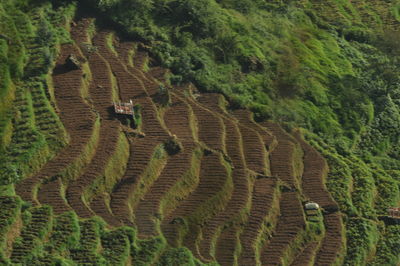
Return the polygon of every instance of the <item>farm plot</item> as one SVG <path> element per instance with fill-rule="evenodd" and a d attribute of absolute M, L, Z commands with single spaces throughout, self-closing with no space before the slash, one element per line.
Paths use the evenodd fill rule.
<path fill-rule="evenodd" d="M 239 265 L 256 265 L 259 260 L 259 255 L 256 247 L 260 237 L 262 235 L 264 223 L 268 220 L 273 224 L 274 216 L 274 206 L 279 197 L 276 180 L 269 178 L 256 179 L 254 184 L 252 196 L 252 203 L 248 220 L 247 221 L 240 236 L 240 242 L 243 249 L 239 258 Z"/>
<path fill-rule="evenodd" d="M 78 218 L 76 214 L 72 211 L 68 211 L 70 212 L 65 212 L 59 215 L 54 218 L 53 226 L 49 240 L 45 246 L 46 251 L 50 254 L 58 254 L 60 255 L 66 251 L 74 248 L 75 245 L 78 244 L 80 237 L 80 232 Z"/>
<path fill-rule="evenodd" d="M 296 192 L 283 192 L 280 203 L 280 212 L 281 214 L 278 221 L 272 238 L 264 244 L 264 247 L 261 252 L 261 263 L 267 265 L 276 265 L 283 264 L 283 262 L 291 257 L 290 255 L 296 247 L 295 246 L 295 240 L 300 237 L 300 235 L 305 228 L 305 219 L 300 201 Z"/>
<path fill-rule="evenodd" d="M 95 133 L 95 125 L 96 117 L 81 96 L 81 90 L 83 86 L 83 82 L 82 77 L 83 73 L 80 69 L 74 70 L 70 70 L 65 67 L 64 63 L 67 57 L 71 54 L 79 54 L 79 50 L 73 45 L 68 44 L 62 46 L 61 53 L 57 62 L 57 65 L 53 75 L 53 79 L 55 90 L 55 97 L 60 114 L 61 120 L 71 140 L 67 147 L 61 150 L 54 159 L 48 162 L 38 173 L 31 177 L 24 180 L 18 184 L 16 188 L 17 194 L 27 201 L 35 202 L 34 191 L 36 187 L 40 184 L 41 180 L 51 178 L 59 174 L 71 164 L 78 160 L 83 161 L 88 160 L 90 156 L 86 156 L 86 158 L 82 158 L 82 153 Z"/>
<path fill-rule="evenodd" d="M 129 99 L 135 100 L 135 99 L 148 96 L 147 92 L 144 86 L 142 81 L 136 76 L 130 73 L 126 68 L 122 61 L 115 55 L 111 49 L 107 44 L 108 32 L 102 32 L 97 34 L 93 40 L 94 45 L 96 45 L 101 56 L 110 64 L 112 71 L 115 76 L 117 80 L 121 100 L 125 102 L 131 100 Z"/>
<path fill-rule="evenodd" d="M 242 146 L 243 142 L 240 130 L 239 129 L 239 124 L 235 117 L 226 112 L 224 105 L 226 104 L 224 96 L 220 94 L 212 93 L 205 93 L 200 96 L 196 98 L 197 102 L 201 104 L 205 108 L 217 115 L 221 118 L 225 127 L 226 134 L 225 139 L 225 146 L 230 160 L 233 165 L 235 169 L 242 169 L 246 167 L 245 159 Z"/>
<path fill-rule="evenodd" d="M 6 257 L 7 257 L 9 252 L 11 248 L 12 238 L 9 234 L 12 230 L 13 227 L 17 225 L 17 220 L 20 213 L 21 201 L 17 197 L 7 196 L 0 196 L 0 207 L 1 205 L 0 214 L 0 246 L 2 251 L 0 253 L 0 261 Z"/>
<path fill-rule="evenodd" d="M 235 169 L 246 169 L 246 162 L 243 149 L 242 144 L 243 143 L 241 134 L 238 126 L 237 123 L 232 120 L 227 118 L 223 118 L 227 134 L 226 133 L 225 144 L 227 150 L 227 154 L 229 157 Z"/>
<path fill-rule="evenodd" d="M 98 251 L 101 246 L 100 236 L 100 232 L 102 229 L 102 224 L 98 220 L 91 218 L 93 219 L 86 220 L 79 222 L 80 230 L 80 238 L 79 242 L 76 247 L 70 250 L 70 256 L 74 262 L 80 265 L 98 265 L 104 263 L 104 259 L 98 254 Z"/>
<path fill-rule="evenodd" d="M 243 124 L 238 124 L 239 128 L 242 138 L 243 144 L 242 144 L 247 168 L 255 172 L 263 175 L 268 173 L 267 168 L 267 153 L 264 146 L 264 143 L 261 136 L 257 132 L 252 129 L 242 125 Z"/>
<path fill-rule="evenodd" d="M 238 248 L 238 232 L 239 228 L 236 226 L 231 226 L 221 232 L 216 244 L 216 250 L 215 254 L 216 260 L 221 266 L 224 266 L 235 265 L 236 261 L 235 251 L 236 252 Z"/>
<path fill-rule="evenodd" d="M 314 149 L 311 145 L 305 142 L 300 135 L 299 131 L 295 136 L 297 140 L 300 144 L 302 149 L 303 149 L 304 155 L 303 159 L 304 169 L 302 177 L 302 190 L 305 196 L 311 200 L 318 203 L 322 207 L 326 210 L 335 211 L 339 210 L 337 204 L 330 195 L 325 186 L 324 181 L 326 178 L 328 171 L 328 167 L 327 163 L 320 153 Z"/>
<path fill-rule="evenodd" d="M 123 64 L 125 64 L 129 71 L 133 66 L 133 55 L 135 54 L 137 47 L 138 44 L 133 42 L 121 42 L 120 43 L 118 39 L 114 39 L 114 46 L 119 58 Z"/>
<path fill-rule="evenodd" d="M 133 63 L 134 67 L 138 69 L 143 70 L 147 64 L 149 60 L 149 57 L 147 52 L 140 49 L 137 49 L 133 57 Z"/>
<path fill-rule="evenodd" d="M 50 229 L 52 224 L 52 212 L 50 207 L 36 207 L 31 210 L 31 217 L 29 222 L 22 230 L 19 239 L 14 242 L 10 259 L 12 263 L 29 263 L 35 261 L 35 257 L 39 255 L 43 246 L 42 244 L 43 240 Z"/>
<path fill-rule="evenodd" d="M 138 204 L 135 214 L 135 223 L 138 227 L 139 237 L 143 238 L 157 235 L 156 220 L 160 220 L 162 217 L 160 211 L 160 205 L 163 198 L 175 184 L 177 182 L 182 178 L 184 174 L 191 170 L 192 149 L 188 148 L 183 152 L 169 157 L 166 165 L 157 179 L 152 185 L 142 200 Z"/>
<path fill-rule="evenodd" d="M 336 262 L 344 245 L 343 241 L 344 237 L 344 232 L 342 218 L 339 212 L 329 214 L 324 216 L 324 222 L 326 229 L 325 236 L 322 242 L 321 246 L 316 255 L 315 261 L 317 265 L 331 265 Z"/>
<path fill-rule="evenodd" d="M 276 139 L 267 129 L 263 127 L 259 124 L 255 122 L 254 123 L 253 115 L 249 110 L 243 109 L 238 109 L 233 112 L 233 114 L 238 120 L 241 124 L 256 131 L 261 136 L 264 143 L 266 149 L 269 151 L 273 150 L 276 144 Z"/>
<path fill-rule="evenodd" d="M 164 114 L 163 119 L 169 130 L 172 134 L 178 137 L 178 140 L 187 145 L 193 145 L 194 140 L 194 136 L 195 136 L 197 132 L 193 132 L 195 129 L 192 128 L 192 124 L 191 111 L 192 113 L 190 106 L 186 102 L 181 100 L 176 96 L 172 94 L 171 100 L 171 104 L 170 108 L 166 110 Z"/>
<path fill-rule="evenodd" d="M 184 177 L 185 174 L 190 171 L 191 167 L 192 155 L 194 146 L 193 133 L 191 129 L 189 113 L 189 106 L 174 96 L 172 106 L 164 113 L 164 120 L 168 126 L 169 130 L 177 135 L 179 140 L 183 142 L 183 150 L 176 154 L 170 156 L 166 165 L 155 183 L 151 187 L 139 204 L 135 215 L 140 237 L 147 236 L 153 236 L 157 234 L 156 229 L 156 224 L 155 220 L 161 219 L 160 206 L 162 200 L 173 186 Z"/>
<path fill-rule="evenodd" d="M 95 197 L 94 197 L 90 203 L 90 209 L 97 215 L 104 219 L 105 222 L 111 226 L 116 227 L 122 226 L 123 225 L 120 220 L 116 217 L 115 217 L 110 208 L 109 203 L 110 199 L 110 195 L 107 193 L 100 193 Z"/>
<path fill-rule="evenodd" d="M 230 226 L 223 235 L 219 236 L 219 231 L 223 230 L 224 225 L 240 213 L 246 206 L 250 198 L 250 185 L 249 178 L 246 171 L 243 169 L 234 169 L 232 173 L 233 185 L 233 190 L 232 195 L 224 210 L 221 211 L 208 221 L 202 229 L 202 239 L 199 244 L 199 250 L 202 257 L 208 260 L 213 260 L 212 254 L 216 254 L 212 246 L 217 241 L 221 241 L 220 245 L 224 246 L 226 245 L 235 247 L 237 242 L 236 232 L 234 226 Z M 234 254 L 234 249 L 230 248 L 229 251 L 232 251 L 231 256 Z M 223 258 L 225 255 L 220 254 Z M 229 242 L 233 240 L 233 244 Z M 221 237 L 224 239 L 218 240 Z M 221 247 L 217 247 L 218 250 Z"/>
<path fill-rule="evenodd" d="M 102 179 L 105 173 L 105 168 L 113 155 L 116 151 L 118 142 L 120 129 L 118 121 L 114 120 L 110 112 L 110 106 L 113 99 L 111 73 L 109 66 L 105 60 L 95 51 L 87 58 L 92 76 L 92 81 L 89 88 L 89 94 L 93 102 L 93 106 L 100 115 L 101 121 L 99 143 L 94 156 L 92 160 L 80 177 L 72 182 L 68 187 L 66 194 L 67 199 L 72 208 L 76 211 L 79 216 L 87 218 L 91 217 L 93 213 L 87 204 L 83 200 L 90 202 L 90 198 L 84 197 L 87 189 L 95 183 L 102 182 L 97 180 Z M 96 185 L 101 186 L 102 184 Z"/>
<path fill-rule="evenodd" d="M 314 265 L 314 261 L 316 252 L 318 248 L 319 244 L 317 241 L 313 241 L 308 244 L 299 255 L 295 258 L 291 264 L 292 266 L 305 265 Z"/>
<path fill-rule="evenodd" d="M 128 225 L 132 225 L 133 221 L 132 214 L 133 216 L 133 210 L 131 204 L 134 191 L 139 187 L 145 170 L 151 166 L 152 157 L 155 151 L 157 145 L 157 141 L 152 141 L 147 138 L 143 138 L 131 142 L 130 147 L 130 153 L 125 173 L 119 182 L 115 185 L 111 194 L 110 207 L 112 212 L 119 220 Z"/>
<path fill-rule="evenodd" d="M 139 79 L 134 75 L 126 70 L 127 69 L 117 57 L 112 52 L 106 43 L 106 39 L 109 33 L 101 33 L 98 38 L 94 38 L 94 42 L 99 49 L 101 54 L 109 63 L 118 83 L 118 86 L 122 101 L 129 101 L 131 98 L 136 104 L 140 106 L 141 123 L 142 121 L 141 129 L 147 136 L 165 138 L 169 136 L 167 130 L 161 125 L 159 115 L 157 109 L 151 99 L 152 98 L 146 97 L 148 93 L 143 84 L 143 79 Z"/>
<path fill-rule="evenodd" d="M 302 163 L 299 155 L 300 151 L 300 147 L 298 147 L 297 141 L 280 127 L 280 126 L 272 122 L 265 122 L 264 124 L 275 136 L 278 142 L 275 148 L 270 155 L 270 161 L 271 173 L 284 181 L 291 186 L 299 186 L 298 184 L 299 174 L 302 170 Z"/>
<path fill-rule="evenodd" d="M 63 188 L 62 181 L 59 179 L 61 178 L 57 178 L 53 180 L 46 180 L 40 185 L 38 194 L 37 195 L 38 201 L 42 204 L 47 204 L 52 206 L 53 208 L 54 213 L 58 214 L 71 210 L 70 206 L 66 203 L 65 199 L 63 196 Z"/>
<path fill-rule="evenodd" d="M 225 148 L 224 144 L 225 130 L 224 125 L 222 119 L 210 111 L 204 108 L 193 101 L 189 99 L 187 99 L 188 104 L 190 105 L 193 111 L 197 121 L 198 131 L 198 135 L 199 141 L 203 142 L 208 148 L 223 152 L 224 154 Z"/>
<path fill-rule="evenodd" d="M 62 146 L 65 144 L 64 141 L 67 138 L 66 133 L 61 122 L 54 109 L 49 102 L 48 98 L 50 97 L 45 90 L 44 86 L 42 82 L 37 81 L 29 83 L 29 86 L 32 97 L 34 115 L 35 117 L 35 124 L 38 129 L 45 137 L 48 143 L 55 145 L 54 148 L 58 146 Z"/>
<path fill-rule="evenodd" d="M 231 118 L 228 114 L 224 108 L 224 106 L 226 103 L 225 97 L 223 95 L 216 93 L 202 93 L 202 94 L 197 97 L 196 96 L 196 101 L 202 105 L 202 106 L 207 108 L 219 114 L 220 115 L 224 115 Z"/>
<path fill-rule="evenodd" d="M 235 230 L 232 225 L 219 235 L 220 232 L 223 231 L 226 224 L 240 214 L 243 209 L 248 205 L 251 198 L 251 183 L 249 175 L 247 171 L 244 167 L 245 165 L 241 143 L 241 136 L 238 128 L 235 122 L 223 116 L 226 132 L 225 145 L 227 148 L 228 155 L 232 162 L 234 169 L 232 170 L 233 190 L 231 198 L 224 210 L 220 212 L 210 220 L 207 223 L 203 229 L 202 239 L 199 245 L 200 253 L 204 259 L 210 260 L 215 259 L 212 254 L 217 254 L 219 247 L 215 251 L 213 248 L 216 242 L 223 246 L 231 246 L 231 251 L 238 241 Z M 220 259 L 226 263 L 234 257 L 234 251 L 228 257 L 226 250 L 223 254 L 219 253 Z"/>
<path fill-rule="evenodd" d="M 199 93 L 190 84 L 181 88 L 163 84 L 167 82 L 168 70 L 151 66 L 152 60 L 143 45 L 129 42 L 122 42 L 110 31 L 94 32 L 93 19 L 84 19 L 71 26 L 71 33 L 76 44 L 63 45 L 53 73 L 55 106 L 70 142 L 35 175 L 20 183 L 17 193 L 31 202 L 49 205 L 53 207 L 27 207 L 28 211 L 20 218 L 21 207 L 17 200 L 0 198 L 0 203 L 9 204 L 0 216 L 11 215 L 4 224 L 0 223 L 0 236 L 5 235 L 19 220 L 24 222 L 20 235 L 2 246 L 10 245 L 9 250 L 0 255 L 0 263 L 10 259 L 14 263 L 28 263 L 32 261 L 45 265 L 61 260 L 66 263 L 82 265 L 145 265 L 187 261 L 193 264 L 216 262 L 222 265 L 300 265 L 311 263 L 325 265 L 337 262 L 343 246 L 343 223 L 339 212 L 334 212 L 335 203 L 327 192 L 323 181 L 328 170 L 324 158 L 298 135 L 293 137 L 273 122 L 256 123 L 248 110 L 230 110 L 226 99 L 219 93 Z M 64 134 L 60 123 L 50 107 L 41 103 L 49 97 L 40 86 L 33 88 L 31 95 L 35 103 L 38 130 L 48 139 Z M 305 220 L 301 200 L 318 201 L 327 212 L 324 217 L 326 233 L 322 240 L 306 237 L 311 225 Z M 117 116 L 112 109 L 112 103 L 120 100 L 124 102 L 133 101 L 138 114 L 134 118 Z M 165 89 L 170 99 L 169 104 L 161 105 L 155 95 Z M 76 69 L 65 61 L 72 53 L 82 65 Z M 59 123 L 54 127 L 44 121 Z"/>
<path fill-rule="evenodd" d="M 222 165 L 221 158 L 219 155 L 212 153 L 203 157 L 200 168 L 199 184 L 193 193 L 192 193 L 178 205 L 174 212 L 164 219 L 162 226 L 163 233 L 167 240 L 172 244 L 181 240 L 178 231 L 181 224 L 173 221 L 182 221 L 182 219 L 190 219 L 190 215 L 193 220 L 198 220 L 197 224 L 202 223 L 210 216 L 212 216 L 218 212 L 221 204 L 224 205 L 225 198 L 229 198 L 231 196 L 224 193 L 224 187 L 227 181 L 228 175 L 227 171 L 224 165 Z M 190 246 L 194 247 L 194 243 L 197 242 L 198 235 L 193 231 L 189 231 L 185 238 L 185 242 L 189 242 Z M 188 223 L 193 226 L 194 221 Z M 207 207 L 207 212 L 205 212 L 205 207 Z"/>

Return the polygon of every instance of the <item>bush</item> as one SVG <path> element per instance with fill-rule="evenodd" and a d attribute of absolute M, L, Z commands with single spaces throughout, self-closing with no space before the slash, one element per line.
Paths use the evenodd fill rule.
<path fill-rule="evenodd" d="M 21 180 L 21 175 L 19 169 L 14 165 L 10 163 L 0 162 L 0 185 L 5 185 L 14 184 Z"/>
<path fill-rule="evenodd" d="M 196 265 L 192 253 L 186 248 L 173 248 L 163 253 L 157 264 L 157 265 L 161 266 L 166 265 L 177 265 L 194 266 Z"/>

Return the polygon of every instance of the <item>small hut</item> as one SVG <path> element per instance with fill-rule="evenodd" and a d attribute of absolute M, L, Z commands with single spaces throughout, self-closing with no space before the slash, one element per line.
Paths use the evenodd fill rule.
<path fill-rule="evenodd" d="M 117 102 L 119 103 L 114 102 L 113 105 L 114 105 L 114 109 L 115 113 L 119 114 L 134 115 L 134 106 L 132 100 L 129 100 L 131 101 L 127 103 Z"/>

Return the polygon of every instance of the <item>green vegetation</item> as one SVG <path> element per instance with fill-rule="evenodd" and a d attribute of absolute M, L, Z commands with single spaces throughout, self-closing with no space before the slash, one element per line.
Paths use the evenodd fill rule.
<path fill-rule="evenodd" d="M 194 258 L 191 252 L 187 248 L 181 247 L 183 248 L 176 248 L 170 249 L 163 253 L 158 262 L 157 265 L 161 266 L 164 265 L 179 265 L 192 266 L 196 266 L 205 265 Z M 206 264 L 209 265 L 211 264 Z"/>
<path fill-rule="evenodd" d="M 123 228 L 108 230 L 100 219 L 79 220 L 73 211 L 55 216 L 48 206 L 30 207 L 14 195 L 14 184 L 35 173 L 70 141 L 58 116 L 50 74 L 61 44 L 72 43 L 68 30 L 77 8 L 83 13 L 88 9 L 100 16 L 128 39 L 140 40 L 153 59 L 145 61 L 145 69 L 158 64 L 172 71 L 168 82 L 176 86 L 191 82 L 202 91 L 222 92 L 229 101 L 229 108 L 248 107 L 254 112 L 256 120 L 270 119 L 283 123 L 288 128 L 301 127 L 310 143 L 320 151 L 330 165 L 326 185 L 344 215 L 347 254 L 343 254 L 345 265 L 397 265 L 400 261 L 400 226 L 385 224 L 380 219 L 388 207 L 400 205 L 400 67 L 400 1 L 334 0 L 321 1 L 313 0 L 292 1 L 274 0 L 90 0 L 80 1 L 30 0 L 0 0 L 0 198 L 2 209 L 0 213 L 0 245 L 6 249 L 6 234 L 22 219 L 23 225 L 13 243 L 13 252 L 10 257 L 0 252 L 0 263 L 44 264 L 49 261 L 64 264 L 90 262 L 99 265 L 124 265 L 132 260 L 138 265 L 157 263 L 161 265 L 201 265 L 185 247 L 171 248 L 161 236 L 138 240 L 133 229 Z M 115 183 L 123 174 L 128 154 L 128 144 L 121 132 L 116 153 L 105 166 L 105 174 L 87 192 L 88 199 L 100 191 L 110 191 Z M 199 151 L 194 150 L 191 168 L 163 199 L 160 210 L 164 216 L 195 188 L 198 180 Z M 156 180 L 168 157 L 161 146 L 157 146 L 130 200 L 132 209 Z M 204 222 L 210 215 L 210 204 L 217 210 L 223 209 L 232 191 L 230 167 L 226 164 L 228 175 L 220 193 L 196 209 L 181 230 L 201 230 L 192 224 Z M 79 176 L 93 156 L 97 145 L 101 118 L 97 117 L 90 140 L 73 163 L 59 173 L 65 185 Z M 307 222 L 306 236 L 300 235 L 298 241 L 318 239 L 324 230 L 320 222 Z M 271 212 L 271 223 L 264 225 L 257 239 L 257 252 L 263 237 L 273 229 L 275 213 Z M 141 105 L 136 105 L 132 125 L 140 131 L 143 117 Z M 117 97 L 117 85 L 114 79 L 113 97 Z M 114 47 L 110 35 L 107 39 L 109 47 Z M 82 96 L 88 96 L 87 87 L 82 89 Z M 191 122 L 194 130 L 194 116 L 191 112 Z"/>
<path fill-rule="evenodd" d="M 161 252 L 165 247 L 166 244 L 164 239 L 160 237 L 152 237 L 154 238 L 150 238 L 143 240 L 139 239 L 136 244 L 136 245 L 131 251 L 131 255 L 136 265 L 144 266 L 153 264 Z"/>
<path fill-rule="evenodd" d="M 61 255 L 65 250 L 74 248 L 79 242 L 80 234 L 79 223 L 78 218 L 74 212 L 65 212 L 55 218 L 55 221 L 52 230 L 48 245 L 46 247 L 47 253 L 58 253 Z"/>
<path fill-rule="evenodd" d="M 54 58 L 59 44 L 66 41 L 67 31 L 62 23 L 54 23 L 57 17 L 62 16 L 65 24 L 71 18 L 73 9 L 71 5 L 53 9 L 50 4 L 32 6 L 26 1 L 7 1 L 0 1 L 0 33 L 2 37 L 0 41 L 0 78 L 1 82 L 0 89 L 0 164 L 1 184 L 3 185 L 15 183 L 36 171 L 66 143 L 67 139 L 63 127 L 50 102 L 47 92 L 47 83 L 46 76 L 54 62 Z"/>
<path fill-rule="evenodd" d="M 116 230 L 104 233 L 101 237 L 101 241 L 103 249 L 104 249 L 102 255 L 106 260 L 108 265 L 126 265 L 129 258 L 129 253 L 134 244 L 135 236 L 135 231 L 131 228 L 120 228 Z"/>
<path fill-rule="evenodd" d="M 13 244 L 13 250 L 10 259 L 13 263 L 29 264 L 33 262 L 43 255 L 43 241 L 46 236 L 52 228 L 52 208 L 45 206 L 43 207 L 37 207 L 23 213 L 23 220 L 24 226 L 19 237 L 16 238 Z"/>

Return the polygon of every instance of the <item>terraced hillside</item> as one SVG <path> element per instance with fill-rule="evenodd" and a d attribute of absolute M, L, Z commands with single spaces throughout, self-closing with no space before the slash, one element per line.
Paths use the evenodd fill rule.
<path fill-rule="evenodd" d="M 13 2 L 2 0 L 0 6 L 0 90 L 0 118 L 0 173 L 0 265 L 295 265 L 396 265 L 400 260 L 400 227 L 385 220 L 386 208 L 398 204 L 400 198 L 399 171 L 393 168 L 386 170 L 352 153 L 345 154 L 346 149 L 314 132 L 289 123 L 279 123 L 247 108 L 223 89 L 208 88 L 192 75 L 195 84 L 184 81 L 188 73 L 178 76 L 176 68 L 188 68 L 184 52 L 179 66 L 171 62 L 171 69 L 164 68 L 163 42 L 144 40 L 119 27 L 129 22 L 95 13 L 108 9 L 90 10 L 75 3 Z M 225 36 L 224 46 L 216 47 L 215 60 L 229 62 L 229 54 L 243 44 L 234 37 Z M 369 9 L 362 0 L 352 1 L 361 11 L 360 15 L 345 4 L 330 3 L 334 12 L 354 12 L 361 21 L 368 21 Z M 232 69 L 232 80 L 240 80 L 245 73 L 260 71 L 260 63 L 252 56 L 241 68 L 242 73 Z M 324 20 L 335 24 L 335 16 L 326 13 L 320 2 L 299 0 L 295 6 L 312 4 Z M 112 103 L 133 101 L 135 115 L 116 114 Z M 317 202 L 321 208 L 318 212 L 307 212 L 304 207 L 307 202 Z M 395 27 L 396 22 L 386 13 L 382 23 L 378 19 L 372 24 L 387 23 Z M 296 32 L 305 44 L 310 37 L 305 31 Z M 176 32 L 176 39 L 185 44 L 191 42 L 181 36 Z M 305 107 L 316 96 L 306 93 Z M 199 60 L 189 62 L 199 69 L 203 63 Z M 267 1 L 271 7 L 277 8 L 277 1 Z M 273 12 L 284 12 L 284 3 Z M 289 60 L 292 52 L 281 51 Z M 309 14 L 323 28 L 323 22 Z M 374 126 L 370 123 L 370 128 L 362 129 L 365 134 Z M 388 4 L 375 5 L 387 9 Z"/>
<path fill-rule="evenodd" d="M 46 266 L 58 259 L 86 265 L 147 265 L 151 264 L 176 265 L 211 263 L 215 262 L 221 265 L 268 265 L 310 263 L 314 261 L 321 265 L 341 262 L 340 252 L 343 248 L 343 223 L 336 204 L 324 185 L 328 169 L 325 159 L 297 133 L 293 136 L 274 122 L 255 123 L 249 111 L 242 109 L 233 110 L 223 95 L 214 93 L 199 93 L 193 85 L 174 87 L 167 82 L 167 70 L 151 65 L 152 59 L 140 44 L 120 41 L 116 33 L 97 28 L 93 18 L 82 18 L 70 24 L 71 43 L 61 45 L 57 61 L 52 73 L 54 88 L 54 104 L 70 141 L 32 175 L 16 184 L 16 193 L 22 200 L 35 206 L 23 211 L 19 197 L 3 197 L 2 212 L 9 217 L 4 222 L 2 234 L 6 248 L 2 255 L 3 262 L 23 264 L 36 261 Z M 303 203 L 309 200 L 319 202 L 325 211 L 320 221 L 308 221 L 303 210 Z M 136 113 L 134 117 L 113 113 L 112 101 L 134 101 Z M 72 54 L 82 65 L 78 68 L 71 67 L 67 59 Z"/>

